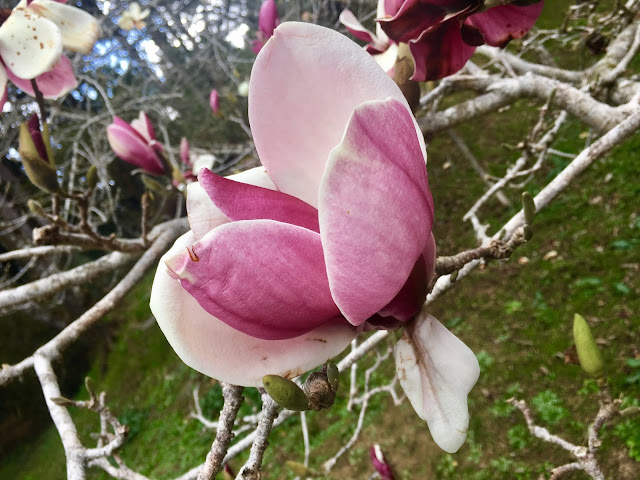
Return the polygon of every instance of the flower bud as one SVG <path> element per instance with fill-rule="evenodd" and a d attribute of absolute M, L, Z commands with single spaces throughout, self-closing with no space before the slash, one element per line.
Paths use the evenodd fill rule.
<path fill-rule="evenodd" d="M 332 391 L 337 392 L 339 384 L 339 371 L 337 365 L 331 362 L 329 362 L 325 365 L 327 378 Z"/>
<path fill-rule="evenodd" d="M 98 179 L 97 172 L 97 168 L 95 165 L 91 165 L 87 172 L 86 176 L 87 186 L 89 190 L 93 190 L 96 187 Z"/>
<path fill-rule="evenodd" d="M 528 192 L 522 192 L 522 202 L 525 219 L 525 222 L 529 225 L 533 223 L 534 218 L 536 211 L 536 207 L 532 195 Z"/>
<path fill-rule="evenodd" d="M 589 326 L 584 318 L 578 314 L 574 314 L 573 335 L 581 367 L 591 376 L 597 379 L 604 376 L 604 362 L 600 350 L 594 340 Z"/>
<path fill-rule="evenodd" d="M 27 200 L 27 205 L 30 211 L 35 215 L 41 217 L 45 217 L 45 213 L 43 207 L 38 201 L 31 199 Z"/>
<path fill-rule="evenodd" d="M 410 80 L 413 75 L 415 68 L 414 61 L 408 46 L 406 43 L 400 43 L 398 53 L 394 68 L 393 80 L 397 84 L 407 101 L 413 113 L 419 105 L 420 97 L 420 86 L 418 82 Z"/>
<path fill-rule="evenodd" d="M 309 408 L 318 411 L 332 406 L 335 400 L 336 392 L 330 384 L 327 375 L 323 372 L 312 372 L 307 378 L 303 386 L 304 392 L 308 400 Z"/>
<path fill-rule="evenodd" d="M 265 375 L 262 380 L 264 387 L 266 391 L 276 403 L 284 408 L 291 410 L 300 411 L 308 409 L 308 400 L 305 394 L 296 383 L 286 378 L 276 375 Z"/>
<path fill-rule="evenodd" d="M 19 151 L 25 171 L 30 181 L 37 187 L 46 192 L 55 193 L 59 191 L 59 187 L 56 170 L 47 159 L 47 152 L 39 130 L 35 131 L 33 128 L 33 118 L 37 121 L 37 117 L 33 117 L 31 121 L 20 124 L 19 145 Z"/>

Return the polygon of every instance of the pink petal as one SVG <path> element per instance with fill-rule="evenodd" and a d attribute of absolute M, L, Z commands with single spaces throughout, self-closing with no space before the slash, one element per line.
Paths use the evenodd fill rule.
<path fill-rule="evenodd" d="M 401 322 L 405 322 L 411 319 L 419 310 L 426 298 L 429 284 L 434 273 L 436 253 L 434 236 L 431 234 L 425 248 L 413 268 L 406 282 L 402 288 L 389 304 L 382 308 L 378 313 L 381 317 L 392 317 Z"/>
<path fill-rule="evenodd" d="M 133 120 L 130 125 L 144 138 L 150 143 L 156 140 L 155 132 L 151 121 L 145 112 L 141 111 L 138 118 Z"/>
<path fill-rule="evenodd" d="M 265 0 L 262 4 L 259 13 L 259 28 L 266 40 L 272 35 L 279 22 L 279 17 L 275 0 Z"/>
<path fill-rule="evenodd" d="M 8 69 L 12 70 L 15 75 L 25 79 L 32 79 L 53 68 L 58 62 L 62 53 L 63 46 L 61 33 L 56 24 L 49 20 L 33 14 L 22 6 L 17 6 L 0 27 L 0 58 Z"/>
<path fill-rule="evenodd" d="M 0 92 L 3 92 L 0 96 L 0 113 L 2 113 L 5 104 L 8 96 L 8 92 L 6 87 L 7 83 L 7 75 L 4 66 L 0 62 Z"/>
<path fill-rule="evenodd" d="M 392 470 L 389 464 L 388 464 L 380 447 L 378 444 L 374 444 L 370 449 L 370 456 L 375 469 L 376 469 L 380 476 L 381 480 L 395 480 Z"/>
<path fill-rule="evenodd" d="M 331 292 L 343 315 L 354 325 L 359 325 L 390 302 L 398 293 L 406 282 L 429 239 L 433 218 L 433 201 L 429 190 L 425 163 L 426 157 L 420 134 L 407 107 L 395 99 L 367 102 L 356 109 L 350 121 L 342 143 L 331 152 L 320 190 L 319 220 Z"/>
<path fill-rule="evenodd" d="M 232 221 L 244 220 L 269 219 L 300 226 L 319 233 L 318 218 L 318 210 L 292 196 L 276 191 L 221 177 L 206 169 L 200 173 L 199 180 L 200 184 L 216 206 Z"/>
<path fill-rule="evenodd" d="M 434 440 L 440 448 L 451 453 L 456 452 L 464 442 L 469 422 L 467 395 L 479 377 L 479 364 L 473 352 L 461 341 L 432 316 L 423 313 L 404 329 L 403 336 L 394 347 L 397 373 L 402 387 L 419 417 L 426 421 Z"/>
<path fill-rule="evenodd" d="M 417 40 L 409 42 L 410 50 L 415 62 L 415 71 L 412 80 L 419 81 L 435 80 L 455 73 L 463 67 L 475 51 L 475 47 L 469 45 L 463 40 L 460 24 L 456 21 L 451 21 L 431 30 L 425 31 Z"/>
<path fill-rule="evenodd" d="M 322 364 L 345 349 L 357 333 L 356 329 L 343 322 L 326 324 L 298 337 L 285 340 L 262 340 L 249 336 L 230 327 L 205 311 L 197 302 L 168 272 L 164 262 L 194 243 L 196 237 L 190 232 L 178 239 L 169 252 L 160 260 L 153 284 L 150 303 L 151 309 L 168 341 L 181 359 L 189 366 L 204 374 L 222 381 L 243 386 L 262 386 L 262 376 L 274 374 L 292 378 Z"/>
<path fill-rule="evenodd" d="M 58 63 L 50 70 L 36 77 L 36 82 L 39 89 L 47 99 L 61 97 L 77 87 L 78 82 L 75 76 L 71 62 L 68 57 L 62 55 Z M 16 86 L 29 95 L 35 96 L 30 80 L 17 77 L 11 70 L 7 70 L 7 74 L 11 80 Z"/>
<path fill-rule="evenodd" d="M 165 263 L 185 288 L 205 310 L 237 330 L 257 338 L 276 340 L 291 338 L 304 334 L 326 323 L 345 322 L 331 298 L 319 234 L 304 228 L 270 220 L 252 220 L 229 223 L 219 226 L 193 245 L 190 250 L 168 258 Z"/>
<path fill-rule="evenodd" d="M 213 113 L 216 114 L 219 112 L 219 95 L 217 90 L 213 89 L 211 92 L 209 102 L 210 100 L 210 106 L 212 110 Z"/>
<path fill-rule="evenodd" d="M 139 136 L 132 132 L 133 129 L 129 126 L 126 128 L 120 124 L 114 123 L 107 127 L 107 138 L 112 149 L 117 156 L 126 162 L 134 165 L 152 174 L 160 175 L 164 173 L 164 167 L 154 151 L 147 143 L 139 138 Z"/>
<path fill-rule="evenodd" d="M 351 11 L 345 8 L 340 14 L 339 18 L 339 22 L 346 27 L 349 32 L 355 37 L 359 39 L 368 43 L 374 42 L 377 40 L 375 35 L 369 30 L 362 26 L 362 25 Z"/>
<path fill-rule="evenodd" d="M 183 164 L 187 166 L 191 166 L 192 165 L 189 154 L 189 145 L 188 141 L 186 137 L 182 137 L 180 145 L 180 157 Z"/>
<path fill-rule="evenodd" d="M 190 226 L 195 236 L 198 240 L 216 227 L 230 221 L 211 200 L 203 188 L 197 181 L 187 186 L 187 209 Z M 241 182 L 274 190 L 277 189 L 262 166 L 251 169 L 228 177 L 229 178 Z"/>
<path fill-rule="evenodd" d="M 270 176 L 281 191 L 295 196 L 313 206 L 318 206 L 317 193 L 329 153 L 341 140 L 348 121 L 354 109 L 364 101 L 392 97 L 406 103 L 399 89 L 368 54 L 350 39 L 332 30 L 308 23 L 285 22 L 275 30 L 274 35 L 256 59 L 250 80 L 249 117 L 258 154 Z"/>
<path fill-rule="evenodd" d="M 468 21 L 482 32 L 486 43 L 493 46 L 503 47 L 512 39 L 522 38 L 533 26 L 539 17 L 543 8 L 544 2 L 542 1 L 529 6 L 501 5 L 469 17 Z"/>

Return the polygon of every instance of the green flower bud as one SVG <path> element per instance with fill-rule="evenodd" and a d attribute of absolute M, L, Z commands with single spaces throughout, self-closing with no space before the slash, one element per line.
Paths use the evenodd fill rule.
<path fill-rule="evenodd" d="M 49 193 L 55 193 L 59 191 L 59 187 L 56 169 L 45 159 L 41 156 L 32 136 L 27 123 L 20 124 L 19 143 L 19 151 L 24 168 L 29 179 L 35 186 Z"/>
<path fill-rule="evenodd" d="M 98 179 L 97 172 L 97 168 L 95 165 L 91 165 L 87 172 L 86 177 L 87 185 L 89 190 L 93 190 L 96 187 Z"/>
<path fill-rule="evenodd" d="M 532 195 L 528 192 L 522 192 L 522 202 L 525 219 L 526 224 L 532 225 L 536 211 L 536 207 Z"/>
<path fill-rule="evenodd" d="M 308 410 L 308 400 L 305 394 L 299 386 L 294 382 L 278 375 L 265 375 L 262 380 L 265 389 L 274 401 L 284 408 L 296 411 Z"/>
<path fill-rule="evenodd" d="M 35 215 L 41 217 L 45 217 L 45 213 L 43 207 L 38 201 L 31 199 L 27 200 L 27 205 L 30 211 Z"/>
<path fill-rule="evenodd" d="M 578 314 L 574 314 L 573 335 L 581 367 L 591 376 L 597 379 L 604 376 L 604 362 L 600 350 L 594 340 L 589 326 L 584 318 Z"/>
<path fill-rule="evenodd" d="M 337 365 L 332 362 L 327 362 L 326 367 L 326 373 L 328 381 L 333 392 L 337 392 L 339 384 L 339 371 Z"/>

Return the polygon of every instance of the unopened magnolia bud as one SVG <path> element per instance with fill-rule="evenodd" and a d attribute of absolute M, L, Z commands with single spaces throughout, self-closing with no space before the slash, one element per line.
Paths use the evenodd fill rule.
<path fill-rule="evenodd" d="M 281 406 L 289 410 L 300 411 L 308 409 L 308 400 L 305 394 L 296 383 L 286 378 L 276 375 L 265 375 L 262 380 L 265 389 L 272 399 Z"/>
<path fill-rule="evenodd" d="M 594 340 L 589 326 L 584 318 L 578 314 L 574 314 L 573 332 L 574 340 L 581 367 L 591 376 L 597 379 L 604 376 L 604 362 L 600 350 Z"/>
<path fill-rule="evenodd" d="M 533 230 L 531 226 L 529 225 L 525 225 L 523 229 L 524 237 L 525 240 L 528 241 L 533 237 Z"/>
<path fill-rule="evenodd" d="M 96 187 L 98 179 L 97 171 L 97 167 L 95 165 L 91 165 L 87 172 L 86 177 L 87 185 L 89 190 L 93 190 Z"/>
<path fill-rule="evenodd" d="M 329 361 L 325 366 L 327 378 L 330 386 L 333 392 L 337 392 L 339 384 L 339 371 L 337 365 Z"/>
<path fill-rule="evenodd" d="M 410 80 L 414 73 L 415 65 L 408 45 L 404 43 L 400 43 L 398 51 L 398 55 L 394 67 L 393 79 L 400 89 L 407 101 L 412 111 L 415 112 L 420 103 L 420 86 L 418 82 Z"/>
<path fill-rule="evenodd" d="M 30 181 L 38 188 L 49 193 L 55 193 L 59 191 L 59 187 L 56 170 L 47 160 L 42 158 L 35 144 L 28 127 L 27 122 L 20 124 L 19 145 L 19 151 L 25 171 Z"/>
<path fill-rule="evenodd" d="M 45 217 L 45 213 L 43 207 L 38 201 L 31 199 L 27 200 L 27 205 L 29 209 L 34 215 L 42 217 Z"/>
<path fill-rule="evenodd" d="M 522 192 L 522 202 L 525 219 L 525 222 L 529 225 L 533 223 L 534 218 L 536 211 L 536 207 L 532 195 L 528 192 Z"/>
<path fill-rule="evenodd" d="M 73 406 L 74 404 L 73 400 L 68 399 L 64 397 L 51 397 L 50 400 L 55 404 L 59 406 L 67 407 L 68 406 Z"/>

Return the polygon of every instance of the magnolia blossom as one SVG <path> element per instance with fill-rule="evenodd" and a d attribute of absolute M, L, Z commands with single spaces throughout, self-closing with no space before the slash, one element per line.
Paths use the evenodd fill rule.
<path fill-rule="evenodd" d="M 459 71 L 473 54 L 477 46 L 486 43 L 493 46 L 504 47 L 510 40 L 523 37 L 534 25 L 541 13 L 544 1 L 522 6 L 513 4 L 501 5 L 485 10 L 483 0 L 378 0 L 377 36 L 363 28 L 351 12 L 345 10 L 340 17 L 342 22 L 354 36 L 368 42 L 367 49 L 372 54 L 392 56 L 384 61 L 383 67 L 387 70 L 392 66 L 396 56 L 387 53 L 391 46 L 401 42 L 408 43 L 415 63 L 415 70 L 412 80 L 422 81 L 439 79 Z"/>
<path fill-rule="evenodd" d="M 143 20 L 148 17 L 150 13 L 149 9 L 142 10 L 140 6 L 137 2 L 131 2 L 127 10 L 125 10 L 118 21 L 118 25 L 121 29 L 129 31 L 135 29 L 142 29 L 146 27 L 146 22 Z"/>
<path fill-rule="evenodd" d="M 275 0 L 265 0 L 262 4 L 259 13 L 259 29 L 257 33 L 257 37 L 253 42 L 252 49 L 254 53 L 258 54 L 265 44 L 273 34 L 274 30 L 280 22 L 276 5 Z"/>
<path fill-rule="evenodd" d="M 435 242 L 431 233 L 434 211 L 427 178 L 425 144 L 421 133 L 400 90 L 368 54 L 344 36 L 332 30 L 306 23 L 283 23 L 256 58 L 250 82 L 249 117 L 255 145 L 263 166 L 224 179 L 204 169 L 187 190 L 187 209 L 191 231 L 181 237 L 160 261 L 151 293 L 151 309 L 171 345 L 186 364 L 207 375 L 236 385 L 259 386 L 267 373 L 293 378 L 337 355 L 364 329 L 407 327 L 396 358 L 403 385 L 419 415 L 436 428 L 434 438 L 446 451 L 455 451 L 463 443 L 468 422 L 466 395 L 479 375 L 476 357 L 463 343 L 421 310 L 435 266 Z M 423 336 L 436 332 L 436 343 Z"/>
<path fill-rule="evenodd" d="M 217 90 L 216 89 L 212 89 L 209 100 L 210 106 L 213 113 L 216 114 L 219 112 L 219 94 Z"/>
<path fill-rule="evenodd" d="M 0 96 L 6 100 L 6 84 L 9 79 L 22 90 L 30 95 L 35 95 L 30 80 L 36 79 L 37 87 L 47 99 L 61 96 L 77 86 L 70 60 L 62 54 L 63 48 L 89 54 L 100 33 L 99 23 L 91 15 L 75 7 L 64 5 L 67 0 L 34 0 L 30 2 L 23 0 L 13 10 L 0 8 L 0 92 Z M 0 110 L 4 102 L 0 99 Z"/>
<path fill-rule="evenodd" d="M 164 167 L 161 159 L 159 155 L 163 150 L 163 145 L 156 140 L 155 132 L 150 120 L 144 112 L 140 112 L 139 117 L 130 124 L 120 118 L 115 116 L 112 124 L 107 127 L 107 137 L 110 145 L 115 154 L 121 159 L 142 169 L 151 174 L 160 175 L 164 173 Z"/>
<path fill-rule="evenodd" d="M 379 23 L 376 24 L 376 34 L 363 27 L 354 14 L 349 9 L 344 9 L 339 16 L 339 21 L 346 27 L 349 32 L 357 38 L 368 43 L 365 48 L 385 71 L 391 74 L 398 54 L 398 46 L 396 42 L 392 41 L 382 29 Z M 383 18 L 394 15 L 402 4 L 402 0 L 378 0 L 377 9 L 377 18 Z"/>

